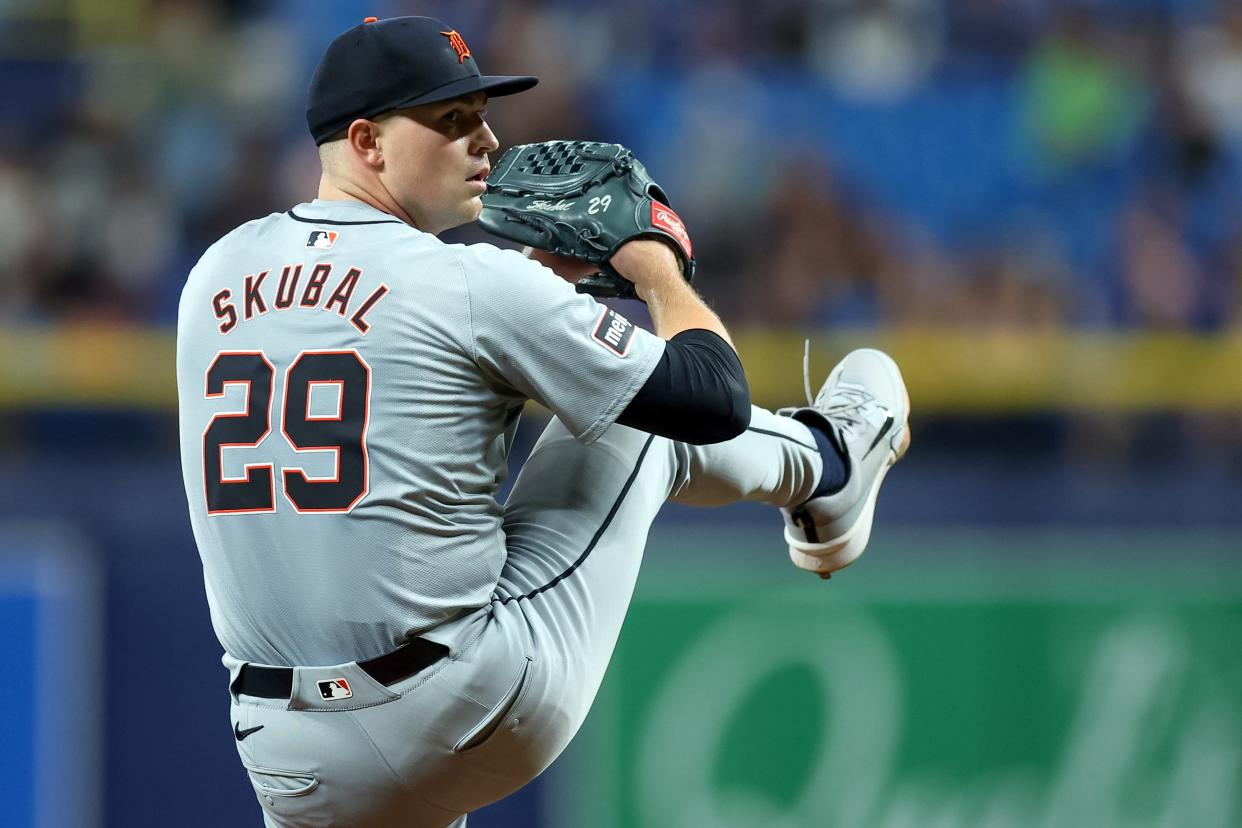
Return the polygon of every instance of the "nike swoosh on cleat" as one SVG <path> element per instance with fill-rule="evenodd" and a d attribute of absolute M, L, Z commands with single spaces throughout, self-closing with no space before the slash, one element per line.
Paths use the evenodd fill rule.
<path fill-rule="evenodd" d="M 865 459 L 874 449 L 891 429 L 894 423 L 894 418 L 890 413 L 872 443 L 864 454 L 862 459 Z"/>
<path fill-rule="evenodd" d="M 250 735 L 264 728 L 264 724 L 243 730 L 239 729 L 239 723 L 235 723 L 234 731 L 236 739 L 238 742 L 242 741 Z"/>

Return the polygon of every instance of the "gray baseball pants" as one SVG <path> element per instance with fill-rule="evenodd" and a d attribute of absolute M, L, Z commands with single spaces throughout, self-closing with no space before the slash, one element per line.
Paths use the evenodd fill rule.
<path fill-rule="evenodd" d="M 549 424 L 519 475 L 504 510 L 508 557 L 490 604 L 422 635 L 450 647 L 450 657 L 392 686 L 383 686 L 354 664 L 296 668 L 290 701 L 232 695 L 231 722 L 242 730 L 264 725 L 266 734 L 236 743 L 269 827 L 430 828 L 464 826 L 466 814 L 510 794 L 531 781 L 561 753 L 586 717 L 607 668 L 632 596 L 650 526 L 665 500 L 708 508 L 745 500 L 786 507 L 806 500 L 819 479 L 823 461 L 803 424 L 755 407 L 749 431 L 727 443 L 696 447 L 615 425 L 591 447 L 580 445 L 556 419 Z M 319 698 L 316 680 L 346 677 L 354 692 L 350 710 Z M 773 566 L 782 566 L 784 545 L 774 530 Z M 233 679 L 241 665 L 227 662 Z"/>

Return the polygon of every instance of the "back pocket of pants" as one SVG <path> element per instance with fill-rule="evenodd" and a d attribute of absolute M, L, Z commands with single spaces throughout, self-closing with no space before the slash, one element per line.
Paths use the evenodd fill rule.
<path fill-rule="evenodd" d="M 502 698 L 484 719 L 463 736 L 454 748 L 454 752 L 461 753 L 471 751 L 482 746 L 518 708 L 528 691 L 532 660 L 531 656 L 526 656 L 517 675 Z"/>
<path fill-rule="evenodd" d="M 272 797 L 295 797 L 304 796 L 314 791 L 319 786 L 319 780 L 314 774 L 255 766 L 246 763 L 245 767 L 255 788 L 261 794 Z"/>

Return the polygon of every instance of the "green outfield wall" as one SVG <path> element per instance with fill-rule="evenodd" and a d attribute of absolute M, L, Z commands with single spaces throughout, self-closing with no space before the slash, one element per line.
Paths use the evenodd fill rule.
<path fill-rule="evenodd" d="M 783 561 L 778 532 L 654 535 L 632 609 L 599 700 L 580 738 L 549 776 L 557 825 L 799 828 L 815 826 L 1092 826 L 1187 826 L 1211 828 L 1242 825 L 1242 561 L 1238 536 L 1153 536 L 1136 533 L 1047 534 L 883 533 L 861 562 L 827 583 L 795 571 Z"/>

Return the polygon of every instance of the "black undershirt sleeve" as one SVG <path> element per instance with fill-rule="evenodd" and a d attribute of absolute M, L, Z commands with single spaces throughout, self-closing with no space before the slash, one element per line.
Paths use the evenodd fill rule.
<path fill-rule="evenodd" d="M 664 353 L 654 371 L 617 420 L 621 424 L 679 441 L 698 445 L 723 442 L 743 433 L 749 424 L 751 411 L 749 388 L 741 363 L 731 346 L 715 333 L 700 328 L 678 333 L 668 341 Z"/>

